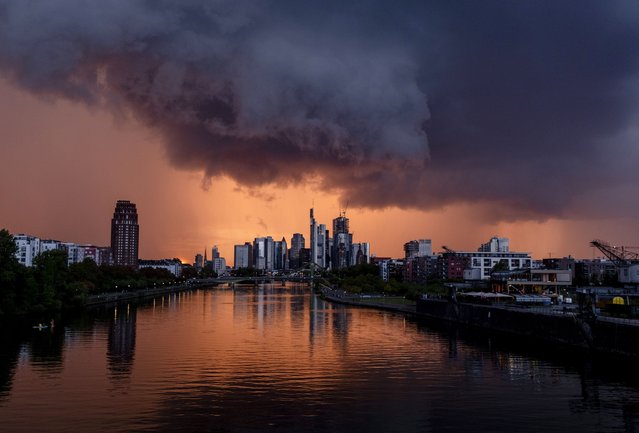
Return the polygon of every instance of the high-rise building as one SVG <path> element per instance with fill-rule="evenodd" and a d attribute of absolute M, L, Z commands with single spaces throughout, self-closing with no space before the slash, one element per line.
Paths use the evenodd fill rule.
<path fill-rule="evenodd" d="M 492 237 L 488 242 L 483 244 L 478 248 L 478 252 L 491 252 L 495 253 L 500 252 L 509 252 L 509 239 L 507 238 Z"/>
<path fill-rule="evenodd" d="M 200 253 L 196 254 L 194 264 L 195 269 L 199 269 L 198 270 L 202 269 L 204 264 L 203 261 L 203 257 Z"/>
<path fill-rule="evenodd" d="M 370 244 L 366 242 L 356 243 L 352 244 L 350 261 L 350 265 L 353 266 L 361 264 L 366 264 L 370 262 Z"/>
<path fill-rule="evenodd" d="M 274 269 L 274 242 L 271 236 L 259 237 L 254 239 L 253 248 L 254 264 L 256 269 L 270 271 Z"/>
<path fill-rule="evenodd" d="M 287 244 L 285 238 L 281 238 L 283 240 L 274 242 L 274 270 L 289 270 L 288 255 L 288 251 Z"/>
<path fill-rule="evenodd" d="M 310 208 L 310 242 L 311 262 L 323 268 L 326 268 L 330 266 L 329 239 L 328 232 L 324 224 L 317 224 L 317 223 L 314 217 L 314 209 Z"/>
<path fill-rule="evenodd" d="M 300 260 L 300 252 L 305 246 L 305 239 L 301 233 L 294 233 L 291 239 L 291 247 L 289 251 L 289 265 L 291 269 L 297 269 L 301 267 Z"/>
<path fill-rule="evenodd" d="M 247 242 L 243 245 L 234 245 L 234 269 L 247 268 L 252 267 L 253 247 L 251 243 Z"/>
<path fill-rule="evenodd" d="M 333 220 L 333 230 L 332 261 L 332 265 L 333 269 L 339 269 L 347 267 L 351 265 L 352 235 L 349 231 L 349 219 L 342 213 L 341 215 Z"/>
<path fill-rule="evenodd" d="M 139 233 L 138 216 L 135 204 L 127 200 L 118 200 L 115 209 L 112 220 L 111 235 L 111 249 L 113 257 L 113 265 L 128 266 L 138 267 Z"/>
<path fill-rule="evenodd" d="M 418 257 L 424 257 L 432 255 L 432 241 L 429 239 L 419 239 L 410 241 L 404 244 L 405 258 L 407 260 Z"/>
<path fill-rule="evenodd" d="M 214 245 L 212 249 L 212 253 L 211 257 L 212 259 L 219 258 L 220 258 L 219 250 L 217 245 Z"/>
<path fill-rule="evenodd" d="M 212 265 L 212 269 L 218 276 L 222 276 L 226 274 L 226 262 L 225 258 L 221 257 L 220 258 L 218 254 L 218 257 L 213 258 L 211 261 Z"/>

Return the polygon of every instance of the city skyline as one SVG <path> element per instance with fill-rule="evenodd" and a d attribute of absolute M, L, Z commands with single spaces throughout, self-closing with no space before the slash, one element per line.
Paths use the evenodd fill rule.
<path fill-rule="evenodd" d="M 40 244 L 44 242 L 55 243 L 54 248 L 59 248 L 61 244 L 72 245 L 77 248 L 102 249 L 117 251 L 117 248 L 113 248 L 113 240 L 116 217 L 126 207 L 130 207 L 133 213 L 135 234 L 132 247 L 136 252 L 139 248 L 138 241 L 139 230 L 137 220 L 136 205 L 128 200 L 117 200 L 115 211 L 111 220 L 111 247 L 96 247 L 97 242 L 89 241 L 78 242 L 74 240 L 69 243 L 69 239 L 55 239 L 51 236 L 29 233 L 22 231 L 12 233 L 15 237 L 27 240 L 32 237 Z M 339 215 L 332 220 L 333 231 L 327 228 L 325 224 L 319 224 L 315 218 L 314 208 L 310 208 L 310 230 L 307 234 L 310 240 L 315 229 L 316 233 L 325 232 L 325 238 L 327 258 L 330 267 L 340 266 L 335 261 L 336 257 L 329 257 L 337 254 L 338 249 L 333 250 L 335 240 L 340 234 L 349 233 L 351 238 L 349 242 L 357 250 L 362 244 L 352 242 L 353 233 L 349 231 L 349 220 L 346 216 L 345 210 L 340 210 Z M 193 251 L 192 259 L 169 254 L 162 258 L 156 257 L 140 257 L 139 260 L 154 261 L 171 260 L 171 258 L 179 258 L 183 264 L 198 266 L 198 260 L 202 261 L 199 267 L 206 262 L 214 263 L 216 259 L 221 259 L 222 267 L 226 266 L 226 250 L 221 252 L 215 240 L 212 246 L 206 246 L 201 250 Z M 412 243 L 425 243 L 424 251 L 428 250 L 433 255 L 444 253 L 452 250 L 449 246 L 443 245 L 439 247 L 433 246 L 433 239 L 422 239 L 418 240 L 408 240 L 403 244 L 401 253 L 393 256 L 388 256 L 377 254 L 370 247 L 370 243 L 366 242 L 366 255 L 369 259 L 377 257 L 389 257 L 393 259 L 402 259 L 406 253 L 408 245 Z M 503 251 L 509 251 L 510 238 L 493 235 L 488 242 L 469 247 L 455 248 L 456 251 Z M 228 255 L 230 264 L 235 262 L 239 247 L 251 245 L 250 249 L 255 247 L 255 242 L 267 239 L 278 244 L 269 233 L 254 237 L 254 242 L 239 240 L 240 243 L 234 242 L 231 247 L 231 251 Z M 598 251 L 595 253 L 596 248 L 591 245 L 592 257 L 582 256 L 572 254 L 554 255 L 550 252 L 547 257 L 541 256 L 536 256 L 529 251 L 521 250 L 521 253 L 530 254 L 533 259 L 538 260 L 552 257 L 556 258 L 569 257 L 576 259 L 608 259 Z M 303 234 L 295 232 L 282 235 L 282 242 L 286 246 L 288 236 L 292 248 L 295 243 L 295 237 Z M 307 249 L 312 258 L 312 247 L 310 242 Z M 74 263 L 78 261 L 75 255 L 68 260 Z M 211 250 L 211 261 L 207 260 L 209 247 Z M 422 246 L 416 247 L 411 245 L 411 249 L 418 248 L 421 254 Z M 350 259 L 350 245 L 347 250 Z M 291 249 L 287 249 L 285 255 L 291 252 Z M 319 255 L 315 262 L 320 263 Z M 638 247 L 628 246 L 633 250 Z M 116 261 L 114 253 L 112 260 Z M 45 246 L 44 250 L 51 249 Z M 26 258 L 30 263 L 31 258 Z M 204 255 L 199 254 L 204 251 Z M 233 268 L 238 268 L 234 264 Z M 350 263 L 345 266 L 353 265 Z M 97 261 L 96 257 L 92 258 Z"/>
<path fill-rule="evenodd" d="M 407 2 L 400 8 L 385 8 L 382 1 L 365 10 L 341 2 L 318 11 L 301 11 L 291 4 L 200 11 L 213 25 L 192 30 L 190 5 L 166 5 L 163 13 L 123 3 L 120 8 L 84 7 L 66 0 L 58 4 L 60 20 L 48 20 L 45 4 L 6 3 L 0 45 L 0 122 L 3 169 L 0 175 L 0 223 L 10 230 L 103 245 L 109 244 L 103 218 L 114 201 L 125 196 L 143 209 L 145 228 L 140 240 L 140 256 L 188 258 L 213 242 L 230 258 L 234 243 L 269 233 L 278 238 L 306 230 L 305 208 L 316 207 L 320 221 L 329 222 L 346 203 L 357 218 L 357 237 L 368 240 L 377 256 L 400 256 L 404 241 L 428 236 L 436 248 L 443 244 L 464 250 L 493 235 L 511 238 L 515 248 L 537 257 L 560 256 L 592 257 L 589 241 L 598 237 L 623 246 L 639 243 L 639 200 L 634 192 L 639 179 L 636 168 L 638 126 L 637 85 L 636 9 L 623 2 L 582 2 L 579 8 L 564 4 L 505 4 L 501 2 Z M 190 36 L 192 51 L 183 52 L 167 41 L 181 41 Z M 143 16 L 149 27 L 134 25 Z M 169 28 L 167 38 L 154 37 Z M 123 41 L 116 29 L 132 38 Z M 212 46 L 235 49 L 206 50 Z"/>

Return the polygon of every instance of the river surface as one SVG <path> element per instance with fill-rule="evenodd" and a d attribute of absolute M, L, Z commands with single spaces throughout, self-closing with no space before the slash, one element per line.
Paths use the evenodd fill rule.
<path fill-rule="evenodd" d="M 97 309 L 76 316 L 58 317 L 52 329 L 40 330 L 27 326 L 3 325 L 0 343 L 0 432 L 500 432 L 639 432 L 639 385 L 635 368 L 624 369 L 614 363 L 602 366 L 580 357 L 501 343 L 486 335 L 466 335 L 460 330 L 439 328 L 397 314 L 325 303 L 301 286 L 269 286 L 198 290 L 161 297 L 149 302 Z"/>

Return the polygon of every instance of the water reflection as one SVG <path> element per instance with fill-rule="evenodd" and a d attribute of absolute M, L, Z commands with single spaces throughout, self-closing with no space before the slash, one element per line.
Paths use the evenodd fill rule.
<path fill-rule="evenodd" d="M 299 286 L 278 286 L 220 288 L 216 290 L 200 290 L 162 297 L 138 307 L 132 304 L 96 311 L 70 320 L 50 334 L 0 332 L 0 417 L 7 432 L 32 431 L 40 427 L 27 414 L 37 413 L 47 421 L 48 431 L 218 431 L 296 431 L 321 432 L 356 431 L 380 432 L 393 431 L 507 432 L 560 431 L 638 431 L 639 384 L 619 371 L 635 372 L 584 358 L 519 346 L 495 336 L 417 321 L 395 314 L 326 303 Z M 43 372 L 56 375 L 55 380 L 42 381 Z"/>
<path fill-rule="evenodd" d="M 11 387 L 19 355 L 21 338 L 20 334 L 16 332 L 9 325 L 0 323 L 0 402 L 7 397 Z"/>
<path fill-rule="evenodd" d="M 131 304 L 114 307 L 112 319 L 109 325 L 107 356 L 109 370 L 113 379 L 123 379 L 130 375 L 134 362 L 136 335 L 136 327 L 137 307 Z"/>

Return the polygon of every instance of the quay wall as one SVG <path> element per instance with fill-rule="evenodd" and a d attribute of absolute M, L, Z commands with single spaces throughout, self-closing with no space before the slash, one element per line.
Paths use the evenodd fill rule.
<path fill-rule="evenodd" d="M 627 321 L 594 317 L 586 317 L 574 313 L 558 314 L 541 313 L 523 308 L 453 302 L 445 299 L 428 299 L 417 301 L 417 314 L 423 316 L 435 319 L 445 320 L 461 324 L 538 340 L 542 340 L 603 353 L 635 357 L 639 357 L 639 324 Z"/>
<path fill-rule="evenodd" d="M 129 291 L 113 292 L 89 296 L 84 303 L 85 306 L 90 306 L 137 300 L 141 300 L 154 297 L 197 288 L 197 286 L 192 284 L 182 284 L 156 288 L 142 289 Z"/>

